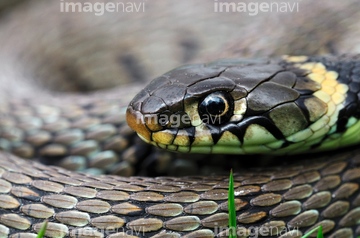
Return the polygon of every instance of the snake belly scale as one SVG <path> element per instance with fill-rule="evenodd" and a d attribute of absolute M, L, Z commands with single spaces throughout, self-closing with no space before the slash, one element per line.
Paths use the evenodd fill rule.
<path fill-rule="evenodd" d="M 264 153 L 287 154 L 311 150 L 318 151 L 356 144 L 359 139 L 358 131 L 359 107 L 358 102 L 360 61 L 358 56 L 298 57 L 285 57 L 277 59 L 244 59 L 222 60 L 202 65 L 185 66 L 174 70 L 154 80 L 133 99 L 127 111 L 127 121 L 142 139 L 163 148 L 188 152 L 217 153 Z M 73 172 L 58 167 L 42 165 L 36 162 L 21 159 L 2 151 L 0 163 L 0 237 L 35 237 L 45 219 L 49 220 L 46 236 L 55 237 L 226 237 L 228 220 L 227 207 L 227 175 L 175 177 L 122 177 L 114 175 L 93 175 Z M 321 157 L 321 154 L 299 156 L 303 160 L 273 167 L 235 170 L 235 190 L 238 231 L 243 237 L 252 237 L 259 234 L 267 237 L 298 237 L 316 226 L 322 225 L 325 234 L 329 237 L 353 237 L 359 234 L 360 208 L 360 159 L 357 148 Z M 154 115 L 164 113 L 168 115 L 178 114 L 186 118 L 174 127 L 176 121 L 154 119 Z M 211 123 L 205 124 L 203 116 L 195 117 L 199 105 L 204 105 L 202 112 L 210 112 Z M 219 110 L 207 109 L 207 104 L 221 105 Z M 272 100 L 267 95 L 272 93 L 277 93 Z M 116 119 L 101 118 L 107 122 Z M 233 98 L 233 102 L 222 103 Z"/>

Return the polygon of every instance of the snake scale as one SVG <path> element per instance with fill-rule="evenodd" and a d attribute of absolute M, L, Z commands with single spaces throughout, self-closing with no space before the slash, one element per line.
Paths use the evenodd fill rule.
<path fill-rule="evenodd" d="M 320 150 L 356 143 L 359 112 L 358 100 L 360 67 L 356 37 L 359 8 L 357 2 L 301 1 L 302 14 L 259 15 L 255 18 L 236 13 L 212 15 L 213 5 L 199 0 L 197 5 L 186 1 L 175 4 L 160 1 L 156 5 L 146 1 L 147 11 L 142 14 L 117 13 L 96 17 L 88 13 L 59 13 L 59 1 L 30 1 L 2 14 L 0 29 L 1 48 L 0 53 L 0 135 L 0 233 L 0 237 L 35 237 L 45 219 L 49 220 L 46 237 L 227 237 L 228 214 L 227 205 L 228 171 L 232 168 L 235 173 L 235 196 L 239 237 L 298 237 L 321 224 L 326 237 L 355 237 L 360 235 L 360 156 L 356 146 L 326 153 Z M 160 122 L 151 119 L 165 110 L 165 115 L 189 115 L 220 112 L 207 127 L 198 120 L 186 120 L 174 129 L 172 120 Z M 315 154 L 287 155 L 275 158 L 256 156 L 226 155 L 222 153 L 290 153 L 301 148 L 321 151 Z M 142 142 L 126 124 L 125 109 L 133 98 L 126 116 L 130 126 L 146 141 L 167 149 L 221 154 L 183 154 L 164 151 Z M 261 57 L 265 55 L 342 53 L 351 52 L 354 56 L 300 57 Z M 105 84 L 115 86 L 117 79 L 125 77 L 126 84 L 110 90 L 89 91 L 103 88 Z M 164 73 L 180 64 L 196 61 L 197 57 L 208 64 L 193 64 Z M 260 56 L 255 59 L 219 60 L 215 58 L 250 56 Z M 221 107 L 217 112 L 207 108 L 207 104 L 220 103 Z M 256 145 L 261 138 L 263 146 L 248 147 L 247 143 Z M 157 79 L 144 88 L 145 82 L 160 75 Z M 297 131 L 303 131 L 301 136 L 291 136 Z M 340 133 L 345 133 L 349 139 L 341 139 Z M 207 56 L 218 47 L 221 51 Z M 123 24 L 128 17 L 132 25 Z M 240 144 L 246 144 L 239 152 Z"/>

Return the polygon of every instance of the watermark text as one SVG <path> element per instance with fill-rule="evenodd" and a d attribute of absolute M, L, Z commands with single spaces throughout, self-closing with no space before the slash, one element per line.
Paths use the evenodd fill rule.
<path fill-rule="evenodd" d="M 65 13 L 92 13 L 97 16 L 101 16 L 107 13 L 136 13 L 145 12 L 145 1 L 141 2 L 114 2 L 110 1 L 102 2 L 81 2 L 83 1 L 76 2 L 72 2 L 64 0 L 60 0 L 60 12 Z"/>
<path fill-rule="evenodd" d="M 262 2 L 233 2 L 217 0 L 214 0 L 214 12 L 225 13 L 235 12 L 240 13 L 246 13 L 250 16 L 255 16 L 261 13 L 268 13 L 268 12 L 272 13 L 299 12 L 299 2 Z"/>

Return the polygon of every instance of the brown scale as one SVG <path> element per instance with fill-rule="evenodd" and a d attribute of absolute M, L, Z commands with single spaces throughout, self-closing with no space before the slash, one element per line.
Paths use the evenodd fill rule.
<path fill-rule="evenodd" d="M 25 169 L 24 162 L 17 161 L 11 167 L 17 172 L 4 172 L 0 181 L 3 192 L 10 192 L 10 196 L 5 194 L 0 196 L 0 206 L 5 210 L 21 210 L 22 215 L 7 213 L 0 215 L 0 222 L 19 231 L 38 230 L 41 223 L 31 223 L 34 218 L 49 219 L 53 234 L 78 233 L 85 232 L 81 226 L 86 226 L 93 230 L 92 234 L 97 235 L 96 229 L 114 227 L 132 231 L 145 226 L 145 234 L 154 234 L 165 228 L 168 234 L 190 235 L 199 234 L 215 235 L 214 231 L 219 225 L 227 227 L 227 176 L 175 178 L 169 177 L 149 178 L 95 177 L 77 174 L 54 167 L 46 169 L 33 161 L 31 170 Z M 261 227 L 271 228 L 271 232 L 284 227 L 301 227 L 302 234 L 318 225 L 322 225 L 326 234 L 354 234 L 350 227 L 356 226 L 355 221 L 360 215 L 359 205 L 360 199 L 358 184 L 359 175 L 355 166 L 359 160 L 346 161 L 342 156 L 334 156 L 312 167 L 303 163 L 288 166 L 287 172 L 274 168 L 264 169 L 263 174 L 271 174 L 271 177 L 264 176 L 261 180 L 244 179 L 252 174 L 248 171 L 235 175 L 235 186 L 237 218 L 240 229 L 246 229 L 247 225 L 257 224 Z M 322 181 L 332 177 L 341 179 L 342 183 L 331 184 Z M 2 168 L 7 161 L 16 161 L 9 157 L 5 157 L 1 164 Z M 62 181 L 63 173 L 72 178 Z M 17 184 L 11 184 L 14 177 L 24 179 L 16 180 Z M 43 202 L 25 202 L 30 198 Z M 324 188 L 319 184 L 330 185 Z M 266 208 L 266 211 L 256 210 L 262 208 Z M 63 224 L 72 226 L 71 230 Z M 37 167 L 44 169 L 41 173 Z M 318 186 L 314 188 L 307 183 Z M 23 204 L 18 203 L 21 197 Z M 268 217 L 275 220 L 268 221 Z"/>

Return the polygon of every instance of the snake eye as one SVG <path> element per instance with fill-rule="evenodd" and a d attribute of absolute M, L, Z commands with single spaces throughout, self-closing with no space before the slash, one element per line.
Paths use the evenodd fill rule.
<path fill-rule="evenodd" d="M 200 117 L 204 123 L 215 125 L 218 125 L 227 122 L 230 118 L 232 116 L 234 107 L 232 97 L 228 93 L 224 92 L 215 92 L 206 96 L 199 104 L 198 108 Z"/>

